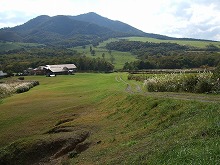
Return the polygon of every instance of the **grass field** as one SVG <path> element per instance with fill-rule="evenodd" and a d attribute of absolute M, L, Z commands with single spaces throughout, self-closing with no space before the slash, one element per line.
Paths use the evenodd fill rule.
<path fill-rule="evenodd" d="M 0 42 L 0 49 L 3 53 L 3 51 L 7 51 L 11 50 L 24 48 L 28 47 L 32 47 L 43 46 L 43 44 L 29 43 L 14 42 Z"/>
<path fill-rule="evenodd" d="M 205 95 L 165 93 L 147 93 L 135 91 L 135 87 L 131 90 L 127 90 L 128 84 L 133 85 L 141 85 L 134 81 L 127 81 L 127 74 L 116 73 L 110 74 L 77 73 L 76 75 L 70 76 L 44 77 L 39 76 L 33 77 L 26 77 L 26 80 L 36 80 L 40 82 L 40 85 L 35 87 L 28 92 L 14 95 L 0 101 L 0 146 L 6 148 L 0 150 L 0 158 L 5 158 L 4 155 L 9 155 L 7 158 L 13 161 L 13 156 L 16 157 L 16 161 L 24 164 L 25 160 L 35 154 L 34 150 L 42 144 L 58 139 L 60 141 L 65 137 L 70 140 L 68 132 L 55 132 L 48 134 L 46 133 L 59 128 L 72 129 L 78 133 L 85 131 L 89 133 L 89 137 L 85 140 L 81 146 L 89 143 L 89 147 L 68 160 L 64 157 L 60 164 L 220 164 L 220 108 L 218 95 Z M 45 147 L 40 151 L 44 154 Z"/>
<path fill-rule="evenodd" d="M 176 43 L 182 45 L 186 45 L 202 48 L 206 48 L 207 45 L 212 44 L 216 46 L 220 47 L 220 42 L 216 42 L 200 41 L 189 41 L 173 40 L 163 40 L 151 38 L 145 37 L 127 37 L 123 39 L 127 39 L 131 41 L 136 41 L 149 42 L 158 43 L 165 42 Z"/>
<path fill-rule="evenodd" d="M 103 58 L 102 56 L 103 52 L 105 55 L 104 59 L 111 63 L 112 62 L 111 59 L 111 54 L 114 58 L 115 60 L 113 62 L 114 65 L 116 70 L 121 69 L 122 69 L 125 63 L 127 62 L 131 62 L 137 60 L 136 57 L 129 52 L 124 52 L 116 51 L 112 50 L 110 55 L 108 51 L 105 47 L 106 43 L 113 42 L 113 41 L 117 41 L 119 39 L 110 39 L 105 41 L 101 43 L 100 44 L 100 45 L 96 47 L 93 47 L 93 50 L 95 50 L 95 56 L 92 56 L 90 52 L 90 46 L 86 46 L 86 48 L 84 49 L 81 47 L 76 47 L 71 49 L 76 50 L 82 53 L 88 57 L 97 58 Z"/>

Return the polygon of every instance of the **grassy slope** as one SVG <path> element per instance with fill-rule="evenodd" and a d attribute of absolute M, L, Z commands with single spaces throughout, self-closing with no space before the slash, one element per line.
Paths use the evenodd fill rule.
<path fill-rule="evenodd" d="M 26 43 L 12 42 L 0 42 L 0 50 L 3 51 L 7 51 L 11 50 L 24 48 L 27 47 L 32 47 L 43 46 L 42 44 L 30 43 Z"/>
<path fill-rule="evenodd" d="M 98 46 L 94 48 L 92 49 L 94 49 L 96 53 L 95 56 L 91 56 L 90 50 L 90 46 L 86 46 L 86 48 L 84 49 L 81 47 L 72 48 L 73 50 L 77 50 L 79 52 L 84 53 L 84 55 L 89 56 L 87 57 L 98 58 L 98 57 L 103 59 L 102 54 L 105 53 L 105 59 L 109 62 L 111 62 L 110 58 L 110 54 L 109 54 L 107 49 L 105 49 L 105 47 L 106 43 L 110 42 L 117 41 L 117 39 L 110 39 L 108 40 L 103 42 Z M 115 67 L 116 71 L 118 69 L 122 69 L 126 61 L 127 62 L 131 62 L 137 60 L 136 57 L 129 52 L 112 51 L 112 53 L 111 53 L 115 59 L 115 61 L 113 63 Z"/>
<path fill-rule="evenodd" d="M 92 142 L 90 148 L 71 160 L 70 163 L 87 164 L 146 164 L 218 164 L 220 160 L 220 127 L 219 123 L 220 119 L 220 105 L 217 103 L 167 99 L 165 98 L 166 94 L 162 97 L 146 96 L 139 94 L 130 94 L 125 92 L 126 84 L 115 80 L 116 74 L 77 74 L 74 76 L 59 76 L 51 78 L 45 77 L 26 77 L 29 79 L 34 79 L 40 81 L 40 85 L 32 89 L 28 92 L 7 98 L 0 102 L 0 145 L 3 146 L 21 138 L 36 136 L 40 136 L 56 124 L 59 120 L 71 118 L 72 114 L 78 114 L 78 119 L 62 124 L 68 126 L 73 126 L 77 128 L 87 128 L 91 133 L 88 140 Z M 121 75 L 125 79 L 126 75 Z M 197 95 L 199 99 L 202 95 Z"/>
<path fill-rule="evenodd" d="M 127 39 L 131 41 L 136 41 L 149 42 L 158 43 L 165 42 L 176 43 L 182 45 L 187 45 L 201 48 L 205 48 L 207 45 L 212 44 L 216 46 L 220 47 L 220 42 L 216 42 L 200 41 L 189 41 L 173 40 L 161 40 L 152 38 L 142 37 L 128 37 L 124 39 Z"/>

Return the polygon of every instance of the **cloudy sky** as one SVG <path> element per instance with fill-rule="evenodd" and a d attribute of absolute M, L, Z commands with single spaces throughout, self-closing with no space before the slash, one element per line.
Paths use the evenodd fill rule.
<path fill-rule="evenodd" d="M 28 20 L 40 15 L 47 15 L 51 16 L 60 15 L 77 15 L 89 12 L 96 12 L 96 13 L 113 20 L 119 20 L 148 33 L 153 33 L 176 37 L 187 37 L 192 38 L 216 40 L 220 41 L 220 0 L 0 0 L 0 28 L 5 27 L 11 27 L 25 23 Z"/>

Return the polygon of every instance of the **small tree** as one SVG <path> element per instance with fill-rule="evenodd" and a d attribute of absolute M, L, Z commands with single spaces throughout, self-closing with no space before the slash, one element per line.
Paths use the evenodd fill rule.
<path fill-rule="evenodd" d="M 91 53 L 92 56 L 95 56 L 95 50 L 92 50 Z"/>
<path fill-rule="evenodd" d="M 213 70 L 213 74 L 212 78 L 215 80 L 219 79 L 218 80 L 220 79 L 220 62 L 214 71 Z"/>
<path fill-rule="evenodd" d="M 105 56 L 105 53 L 102 53 L 102 57 L 104 60 Z"/>
<path fill-rule="evenodd" d="M 111 55 L 110 60 L 112 64 L 114 63 L 115 59 L 113 56 L 114 55 Z"/>

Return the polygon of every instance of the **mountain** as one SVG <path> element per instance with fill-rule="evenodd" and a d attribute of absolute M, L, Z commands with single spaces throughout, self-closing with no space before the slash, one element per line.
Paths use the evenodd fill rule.
<path fill-rule="evenodd" d="M 70 16 L 60 15 L 52 17 L 46 15 L 42 15 L 32 19 L 25 23 L 21 25 L 12 28 L 8 28 L 0 29 L 0 41 L 10 41 L 29 42 L 38 43 L 56 46 L 70 47 L 91 44 L 97 45 L 100 42 L 109 38 L 119 37 L 138 36 L 143 36 L 160 39 L 177 39 L 174 38 L 156 34 L 146 33 L 120 21 L 114 21 L 104 17 L 92 12 L 89 13 L 76 16 Z"/>
<path fill-rule="evenodd" d="M 114 31 L 122 32 L 127 33 L 133 36 L 140 36 L 153 38 L 160 39 L 168 40 L 177 39 L 173 37 L 168 37 L 168 36 L 144 32 L 125 23 L 119 21 L 115 21 L 99 15 L 93 12 L 88 12 L 90 13 L 82 14 L 81 14 L 77 16 L 69 16 L 70 18 L 75 20 L 87 22 L 96 24 L 100 26 L 106 27 Z"/>
<path fill-rule="evenodd" d="M 70 16 L 70 18 L 75 20 L 87 22 L 99 25 L 100 26 L 108 28 L 114 31 L 122 32 L 127 33 L 134 35 L 140 35 L 142 36 L 146 34 L 144 32 L 133 27 L 125 23 L 118 21 L 114 21 L 110 19 L 103 17 L 93 12 L 89 12 L 91 13 L 82 14 L 77 16 Z"/>
<path fill-rule="evenodd" d="M 94 23 L 81 20 L 73 19 L 68 16 L 60 15 L 52 17 L 47 16 L 43 15 L 30 20 L 22 25 L 11 28 L 0 29 L 0 40 L 7 41 L 14 41 L 33 42 L 46 44 L 53 45 L 70 46 L 74 46 L 83 45 L 91 43 L 97 43 L 103 40 L 113 37 L 120 37 L 131 36 L 136 33 L 132 33 L 121 31 L 116 30 Z M 11 37 L 7 37 L 8 36 L 9 33 Z"/>

